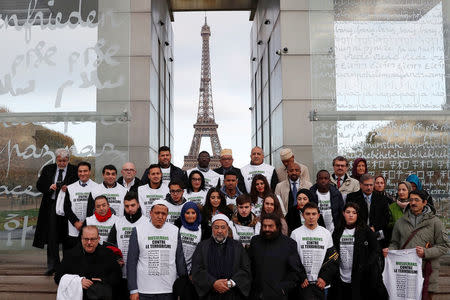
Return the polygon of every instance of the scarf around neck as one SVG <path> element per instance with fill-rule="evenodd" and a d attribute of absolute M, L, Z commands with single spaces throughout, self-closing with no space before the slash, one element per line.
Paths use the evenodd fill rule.
<path fill-rule="evenodd" d="M 102 215 L 97 214 L 97 212 L 94 212 L 96 219 L 100 222 L 105 222 L 112 216 L 112 212 L 110 208 L 105 216 L 100 216 Z"/>

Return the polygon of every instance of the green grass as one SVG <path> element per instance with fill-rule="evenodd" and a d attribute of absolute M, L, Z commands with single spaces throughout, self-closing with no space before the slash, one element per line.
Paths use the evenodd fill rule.
<path fill-rule="evenodd" d="M 4 211 L 0 211 L 0 230 L 3 231 L 5 230 L 4 224 L 11 220 L 15 220 L 19 221 L 20 225 L 18 228 L 22 228 L 23 226 L 23 222 L 24 216 L 28 216 L 28 221 L 27 226 L 35 226 L 37 221 L 38 215 L 38 209 L 30 209 L 26 210 L 22 210 Z M 17 215 L 19 215 L 13 218 L 7 217 L 12 214 Z M 14 224 L 10 223 L 10 227 L 14 226 L 12 225 Z"/>

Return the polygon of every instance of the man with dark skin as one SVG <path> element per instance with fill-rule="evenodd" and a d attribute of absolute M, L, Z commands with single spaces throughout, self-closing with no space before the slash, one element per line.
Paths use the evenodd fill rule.
<path fill-rule="evenodd" d="M 233 171 L 228 171 L 224 176 L 224 184 L 221 188 L 222 193 L 225 195 L 226 199 L 227 205 L 236 205 L 236 198 L 241 195 L 242 195 L 242 191 L 238 188 L 239 178 L 238 180 L 238 175 Z"/>
<path fill-rule="evenodd" d="M 201 171 L 205 179 L 205 188 L 208 189 L 212 187 L 215 187 L 220 185 L 223 180 L 223 176 L 222 176 L 209 168 L 210 158 L 210 154 L 206 151 L 201 151 L 198 156 L 197 161 L 198 163 L 197 167 L 191 169 L 187 171 L 187 176 L 189 176 L 192 171 L 195 170 Z"/>
<path fill-rule="evenodd" d="M 316 184 L 311 187 L 310 189 L 313 194 L 314 198 L 310 200 L 319 206 L 320 210 L 325 222 L 326 227 L 331 233 L 334 229 L 334 227 L 338 225 L 341 217 L 344 205 L 344 202 L 341 194 L 336 187 L 331 184 L 329 171 L 324 170 L 320 170 L 317 174 L 316 180 Z"/>

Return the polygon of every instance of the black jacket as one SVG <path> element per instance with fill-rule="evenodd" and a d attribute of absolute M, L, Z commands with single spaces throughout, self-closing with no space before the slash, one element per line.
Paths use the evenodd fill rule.
<path fill-rule="evenodd" d="M 94 278 L 100 278 L 102 282 L 109 285 L 113 290 L 113 295 L 117 295 L 114 290 L 118 285 L 122 277 L 121 269 L 112 251 L 101 245 L 98 245 L 96 249 L 93 253 L 86 253 L 80 244 L 65 253 L 61 264 L 57 267 L 54 279 L 58 285 L 63 275 L 68 274 L 72 274 L 89 279 Z"/>
<path fill-rule="evenodd" d="M 238 175 L 238 187 L 241 192 L 245 194 L 247 193 L 246 187 L 245 186 L 245 182 L 243 177 L 239 168 L 235 168 L 233 165 L 230 169 Z M 219 174 L 222 175 L 226 172 L 224 168 L 222 167 L 220 167 L 213 170 L 214 171 Z"/>
<path fill-rule="evenodd" d="M 364 223 L 374 227 L 375 232 L 382 230 L 385 237 L 387 233 L 387 227 L 389 222 L 390 216 L 389 206 L 387 197 L 384 196 L 378 193 L 372 193 L 370 208 L 370 214 L 369 212 L 367 203 L 364 198 L 363 192 L 361 190 L 348 194 L 346 200 L 348 202 L 354 202 L 358 204 L 360 208 L 360 217 Z M 387 247 L 387 241 L 382 242 L 383 247 Z"/>
<path fill-rule="evenodd" d="M 342 215 L 344 204 L 344 202 L 341 194 L 337 188 L 331 184 L 330 185 L 329 189 L 330 193 L 330 198 L 332 214 L 334 226 L 337 227 L 340 222 Z M 310 199 L 317 204 L 318 204 L 318 198 L 316 193 L 318 188 L 317 189 L 317 184 L 314 184 L 310 189 L 310 190 L 313 194 L 314 199 Z"/>
<path fill-rule="evenodd" d="M 135 177 L 135 182 L 133 186 L 131 186 L 130 191 L 137 192 L 138 188 L 138 187 L 142 185 L 141 180 L 139 178 Z M 117 184 L 118 183 L 123 186 L 123 176 L 122 176 L 117 180 Z"/>
<path fill-rule="evenodd" d="M 352 295 L 351 299 L 355 300 L 374 299 L 386 299 L 385 289 L 382 280 L 380 267 L 377 260 L 382 256 L 374 233 L 367 225 L 364 224 L 360 227 L 356 227 L 355 234 L 351 279 Z M 340 228 L 336 228 L 333 233 L 333 242 L 339 254 L 340 250 L 340 239 L 345 228 L 341 226 Z M 341 295 L 339 292 L 339 284 L 332 284 L 332 288 L 330 298 L 339 300 L 347 298 L 348 295 Z M 335 278 L 335 282 L 339 281 L 339 272 Z"/>
<path fill-rule="evenodd" d="M 183 182 L 184 186 L 185 188 L 186 186 L 188 181 L 186 172 L 170 163 L 170 181 L 175 180 Z M 149 183 L 148 175 L 149 169 L 150 168 L 147 168 L 141 178 L 141 181 L 140 185 L 144 185 Z"/>
<path fill-rule="evenodd" d="M 54 179 L 57 171 L 57 165 L 54 163 L 44 167 L 36 184 L 37 190 L 43 194 L 42 200 L 40 206 L 34 239 L 33 246 L 39 248 L 44 248 L 44 245 L 47 244 L 48 240 L 50 210 L 54 201 L 51 198 L 54 190 L 50 190 L 50 186 L 54 183 Z M 67 171 L 63 181 L 63 185 L 69 185 L 78 180 L 77 167 L 71 164 L 67 164 Z M 61 229 L 60 239 L 62 242 L 67 234 L 67 225 Z M 56 195 L 56 200 L 58 195 Z"/>
<path fill-rule="evenodd" d="M 257 235 L 252 238 L 248 252 L 251 262 L 253 279 L 250 299 L 277 300 L 283 300 L 287 299 L 290 292 L 294 291 L 296 286 L 307 278 L 305 270 L 300 260 L 297 249 L 297 243 L 292 239 L 281 234 L 275 240 L 265 240 L 261 235 Z"/>

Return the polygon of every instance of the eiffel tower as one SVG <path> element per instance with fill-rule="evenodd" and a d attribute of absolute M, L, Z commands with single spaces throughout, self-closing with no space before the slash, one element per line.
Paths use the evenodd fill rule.
<path fill-rule="evenodd" d="M 186 170 L 197 166 L 197 159 L 199 152 L 202 137 L 209 137 L 210 139 L 212 151 L 211 157 L 210 168 L 215 168 L 220 167 L 220 157 L 221 147 L 217 131 L 218 126 L 215 121 L 212 98 L 211 77 L 210 57 L 209 44 L 209 40 L 211 33 L 210 28 L 207 24 L 207 20 L 205 15 L 205 23 L 202 27 L 201 32 L 202 40 L 201 81 L 200 79 L 199 100 L 197 121 L 193 126 L 195 130 L 189 153 L 188 155 L 184 157 L 184 164 L 183 169 Z"/>

